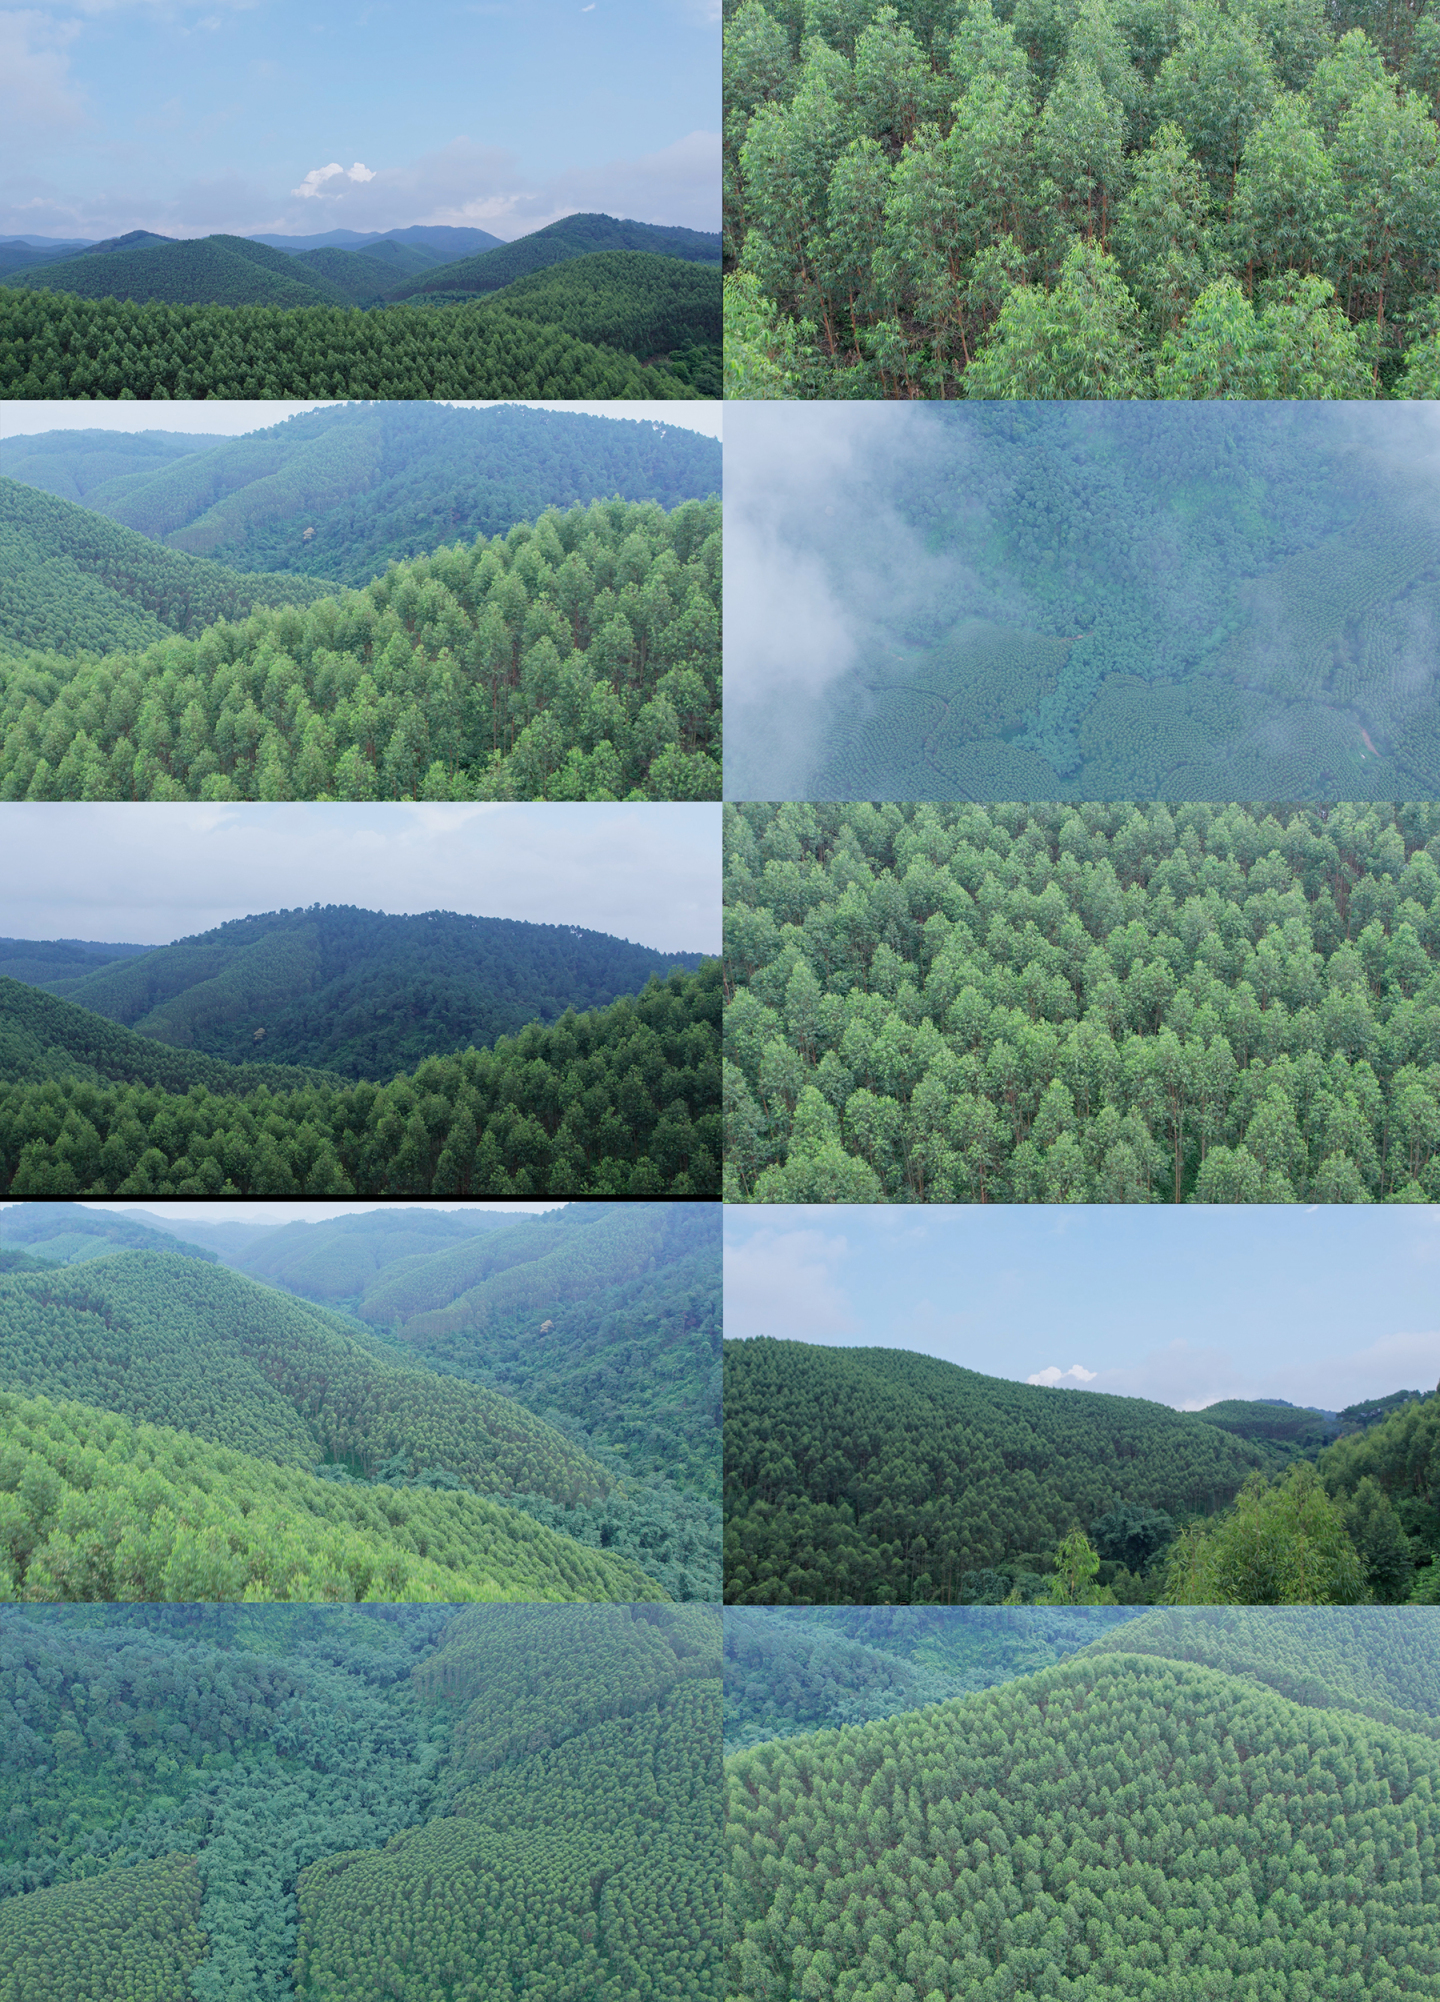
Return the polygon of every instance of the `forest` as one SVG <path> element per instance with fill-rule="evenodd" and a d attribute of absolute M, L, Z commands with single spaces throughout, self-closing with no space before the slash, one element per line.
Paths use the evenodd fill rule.
<path fill-rule="evenodd" d="M 1372 799 L 1440 784 L 1435 665 L 1440 619 L 1440 497 L 1423 422 L 1380 405 L 1340 411 L 1322 404 L 1184 405 L 1151 412 L 1121 405 L 880 406 L 850 437 L 844 480 L 829 476 L 813 413 L 800 406 L 772 442 L 756 413 L 731 425 L 732 462 L 753 499 L 736 524 L 756 588 L 784 592 L 786 575 L 816 576 L 813 622 L 838 621 L 844 639 L 797 636 L 786 664 L 754 654 L 731 664 L 742 722 L 731 731 L 728 792 L 734 797 L 840 799 Z M 770 466 L 815 452 L 817 472 L 790 483 L 773 529 Z"/>
<path fill-rule="evenodd" d="M 719 1599 L 719 1221 L 713 1204 L 570 1204 L 538 1216 L 496 1211 L 368 1211 L 307 1225 L 216 1227 L 198 1204 L 176 1219 L 38 1200 L 0 1211 L 1 1553 L 11 1566 L 11 1596 L 31 1598 Z"/>
<path fill-rule="evenodd" d="M 1421 804 L 1030 804 L 986 806 L 757 804 L 726 808 L 726 1197 L 738 1201 L 1307 1202 L 1432 1201 L 1440 1188 L 1440 806 Z"/>
<path fill-rule="evenodd" d="M 509 1396 L 568 1436 L 616 1479 L 596 1500 L 525 1492 L 526 1513 L 588 1548 L 627 1558 L 677 1599 L 720 1600 L 720 1268 L 718 1215 L 712 1203 L 589 1202 L 531 1217 L 478 1209 L 381 1211 L 285 1226 L 209 1223 L 198 1204 L 184 1221 L 129 1211 L 124 1220 L 151 1246 L 201 1246 L 231 1269 L 346 1315 L 412 1360 Z M 83 1257 L 96 1240 L 71 1238 L 74 1204 L 25 1204 L 18 1226 L 0 1215 L 0 1243 Z"/>
<path fill-rule="evenodd" d="M 730 1343 L 724 1354 L 726 1600 L 736 1605 L 1433 1604 L 1440 1596 L 1440 1397 L 1399 1393 L 1383 1414 L 1347 1413 L 1319 1431 L 1288 1405 L 1247 1419 L 1230 1402 L 1187 1413 L 1147 1400 L 1012 1382 L 899 1348 L 844 1348 L 759 1337 Z M 1267 1417 L 1291 1420 L 1289 1438 L 1273 1439 Z"/>
<path fill-rule="evenodd" d="M 6 441 L 4 465 L 9 478 L 71 502 L 179 551 L 245 572 L 281 572 L 361 588 L 399 559 L 429 555 L 459 539 L 502 538 L 518 524 L 600 499 L 658 503 L 668 514 L 686 501 L 703 501 L 721 492 L 720 441 L 671 424 L 510 405 L 483 408 L 355 402 L 317 408 L 237 437 L 157 431 L 57 430 Z"/>
<path fill-rule="evenodd" d="M 667 514 L 656 502 L 595 501 L 395 564 L 359 591 L 333 594 L 308 577 L 240 578 L 165 549 L 74 504 L 6 482 L 3 504 L 23 526 L 11 540 L 19 575 L 0 591 L 0 614 L 16 637 L 0 644 L 0 797 L 42 799 L 718 799 L 720 795 L 720 500 L 686 501 Z M 227 598 L 233 611 L 199 627 L 205 609 Z"/>
<path fill-rule="evenodd" d="M 393 398 L 529 396 L 689 398 L 720 393 L 721 283 L 718 237 L 594 216 L 572 216 L 528 238 L 467 257 L 397 273 L 376 257 L 333 248 L 296 255 L 259 241 L 222 235 L 179 241 L 156 239 L 0 270 L 0 396 L 163 399 L 334 396 Z"/>
<path fill-rule="evenodd" d="M 650 978 L 702 967 L 703 954 L 667 953 L 578 927 L 444 912 L 394 916 L 345 906 L 317 906 L 227 921 L 213 930 L 41 984 L 44 991 L 172 1047 L 233 1065 L 304 1066 L 350 1078 L 384 1079 L 427 1058 L 468 1046 L 483 1048 L 533 1022 L 551 1025 L 567 1012 L 590 1011 L 641 991 Z"/>
<path fill-rule="evenodd" d="M 390 1081 L 349 1083 L 333 1072 L 300 1083 L 282 1067 L 230 1066 L 230 1081 L 211 1083 L 210 1060 L 178 1052 L 32 987 L 0 979 L 0 1194 L 253 1195 L 715 1196 L 721 1192 L 720 967 L 708 961 L 698 972 L 651 980 L 639 996 L 501 1036 L 491 1049 L 436 1055 Z M 171 1061 L 185 1066 L 172 1084 L 157 1067 Z"/>
<path fill-rule="evenodd" d="M 139 1996 L 218 2002 L 275 2002 L 385 1992 L 400 2002 L 456 2002 L 513 1992 L 540 2002 L 688 2002 L 716 1986 L 719 1945 L 720 1620 L 709 1607 L 631 1606 L 13 1606 L 0 1613 L 0 1701 L 9 1720 L 0 1772 L 0 1997 L 6 2002 L 135 2002 Z M 503 1690 L 529 1734 L 498 1734 L 487 1725 L 486 1690 Z"/>
<path fill-rule="evenodd" d="M 1440 393 L 1436 217 L 1440 212 L 1440 31 L 1424 5 L 1345 0 L 1066 0 L 725 0 L 726 396 L 1121 399 L 1432 398 Z"/>
<path fill-rule="evenodd" d="M 1103 1631 L 1090 1647 L 997 1686 L 870 1722 L 773 1738 L 726 1757 L 727 1993 L 737 2002 L 785 2002 L 805 1995 L 852 2002 L 997 2002 L 1018 1994 L 1067 2002 L 1297 2002 L 1297 1998 L 1400 2002 L 1433 1994 L 1440 1975 L 1440 1927 L 1436 1924 L 1440 1703 L 1433 1648 L 1404 1613 L 1331 1609 L 1290 1613 L 1153 1615 Z M 966 1655 L 970 1619 L 951 1613 L 932 1650 Z M 911 1614 L 897 1616 L 903 1652 L 920 1653 Z M 800 1643 L 814 1623 L 791 1616 Z M 884 1610 L 870 1614 L 883 1645 Z"/>

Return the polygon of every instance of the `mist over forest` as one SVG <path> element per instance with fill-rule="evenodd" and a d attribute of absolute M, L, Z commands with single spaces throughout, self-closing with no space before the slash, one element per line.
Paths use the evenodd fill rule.
<path fill-rule="evenodd" d="M 1376 799 L 1440 783 L 1440 729 L 1433 700 L 1440 610 L 1440 430 L 1426 405 L 1397 410 L 1329 404 L 1006 404 L 970 407 L 894 404 L 733 410 L 727 442 L 730 613 L 728 797 L 964 800 L 1266 797 Z"/>

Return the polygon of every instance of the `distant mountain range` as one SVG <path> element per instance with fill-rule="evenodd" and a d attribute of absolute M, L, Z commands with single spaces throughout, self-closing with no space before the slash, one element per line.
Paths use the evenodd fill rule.
<path fill-rule="evenodd" d="M 261 244 L 292 255 L 331 249 L 357 252 L 388 259 L 392 252 L 416 254 L 422 263 L 437 264 L 501 247 L 504 241 L 481 229 L 440 226 L 414 226 L 382 233 L 336 230 L 317 235 L 298 237 L 260 233 L 240 240 Z M 89 254 L 191 240 L 171 238 L 151 231 L 138 230 L 100 241 L 19 236 L 0 239 L 0 274 Z"/>
<path fill-rule="evenodd" d="M 192 938 L 29 984 L 163 1044 L 226 1062 L 313 1067 L 355 1078 L 386 1079 L 432 1055 L 488 1045 L 532 1021 L 553 1022 L 571 1008 L 587 1011 L 640 992 L 652 976 L 699 969 L 705 956 L 694 952 L 665 953 L 584 928 L 442 912 L 400 917 L 349 907 L 320 906 L 239 918 Z M 52 947 L 46 942 L 30 947 L 41 963 Z"/>

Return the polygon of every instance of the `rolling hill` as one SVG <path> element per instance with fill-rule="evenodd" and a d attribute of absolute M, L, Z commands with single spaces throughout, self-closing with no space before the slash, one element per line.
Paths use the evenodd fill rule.
<path fill-rule="evenodd" d="M 299 307 L 350 303 L 347 295 L 319 271 L 297 265 L 297 260 L 261 242 L 221 234 L 175 242 L 150 242 L 131 248 L 107 250 L 97 247 L 74 257 L 3 274 L 7 285 L 69 293 L 85 299 L 199 305 Z"/>
<path fill-rule="evenodd" d="M 402 402 L 345 404 L 307 412 L 238 438 L 185 440 L 172 435 L 58 431 L 6 443 L 4 463 L 8 476 L 83 505 L 172 548 L 248 571 L 287 571 L 360 587 L 396 560 L 421 555 L 461 537 L 502 534 L 544 512 L 604 498 L 657 502 L 666 509 L 721 493 L 720 441 L 665 424 L 505 405 L 481 410 Z"/>
<path fill-rule="evenodd" d="M 237 919 L 206 933 L 46 986 L 47 991 L 165 1044 L 233 1064 L 302 1064 L 355 1078 L 384 1078 L 433 1054 L 489 1045 L 531 1021 L 552 1022 L 569 1010 L 603 1007 L 623 993 L 638 993 L 652 976 L 701 966 L 703 954 L 661 952 L 576 927 L 438 913 L 406 918 L 330 906 Z"/>
<path fill-rule="evenodd" d="M 515 280 L 488 300 L 485 310 L 512 315 L 520 320 L 558 326 L 578 337 L 615 347 L 647 361 L 698 345 L 718 353 L 722 341 L 720 279 L 712 267 L 647 253 L 605 251 L 578 256 Z"/>
<path fill-rule="evenodd" d="M 37 942 L 0 937 L 0 976 L 35 984 L 54 979 L 73 977 L 119 959 L 136 956 L 154 949 L 150 946 L 67 940 Z"/>
<path fill-rule="evenodd" d="M 215 562 L 167 548 L 92 511 L 7 478 L 0 478 L 0 648 L 14 652 L 39 648 L 67 655 L 151 646 L 172 634 L 196 635 L 219 620 L 241 620 L 258 606 L 305 605 L 334 592 L 335 587 L 311 578 L 237 573 Z"/>
<path fill-rule="evenodd" d="M 1404 1613 L 1300 1610 L 1232 1618 L 1224 1645 L 1203 1613 L 1127 1624 L 1066 1661 L 983 1692 L 842 1731 L 808 1732 L 757 1745 L 726 1760 L 728 1994 L 737 2002 L 814 1994 L 870 2002 L 997 2002 L 1020 1993 L 1047 2002 L 1297 2002 L 1300 1997 L 1420 2002 L 1440 1981 L 1435 1852 L 1440 1829 L 1440 1752 L 1433 1652 Z M 1373 1706 L 1388 1707 L 1397 1682 L 1414 1701 L 1408 1729 L 1374 1719 Z M 1301 1649 L 1309 1652 L 1316 1674 L 1296 1673 Z"/>
<path fill-rule="evenodd" d="M 679 228 L 648 225 L 598 214 L 573 214 L 504 246 L 446 265 L 440 270 L 393 287 L 391 299 L 443 296 L 473 298 L 493 293 L 519 279 L 568 259 L 598 252 L 642 252 L 718 267 L 720 260 L 720 236 Z"/>
<path fill-rule="evenodd" d="M 726 1599 L 738 1603 L 954 1603 L 980 1583 L 976 1575 L 1039 1569 L 1039 1558 L 1077 1525 L 1088 1529 L 1121 1503 L 1178 1517 L 1204 1515 L 1230 1501 L 1252 1469 L 1268 1464 L 1259 1448 L 1198 1417 L 1147 1401 L 1018 1384 L 900 1349 L 845 1349 L 763 1338 L 726 1343 L 724 1357 Z"/>

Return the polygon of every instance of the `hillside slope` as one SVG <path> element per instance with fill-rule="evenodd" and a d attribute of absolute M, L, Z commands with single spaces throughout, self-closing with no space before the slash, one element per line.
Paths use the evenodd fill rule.
<path fill-rule="evenodd" d="M 761 1745 L 726 1761 L 727 1825 L 732 1841 L 724 1904 L 732 1926 L 728 1994 L 742 2002 L 819 1992 L 865 2002 L 996 2002 L 1019 1993 L 1054 2002 L 1206 2002 L 1215 1995 L 1278 2002 L 1301 1996 L 1403 2002 L 1433 1994 L 1440 1972 L 1435 1844 L 1440 1832 L 1440 1746 L 1361 1717 L 1289 1702 L 1252 1682 L 1190 1663 L 1113 1652 L 1083 1655 L 1032 1677 L 898 1719 Z"/>
<path fill-rule="evenodd" d="M 306 1064 L 347 1076 L 384 1079 L 430 1055 L 486 1046 L 532 1021 L 553 1022 L 568 1010 L 605 1007 L 622 993 L 638 993 L 652 976 L 699 968 L 703 954 L 659 951 L 577 927 L 437 912 L 411 917 L 329 906 L 235 919 L 210 931 L 48 986 L 47 990 L 148 1037 L 230 1063 Z"/>
<path fill-rule="evenodd" d="M 0 463 L 6 477 L 53 493 L 59 498 L 94 507 L 94 494 L 116 482 L 141 479 L 175 464 L 180 459 L 232 442 L 224 434 L 149 430 L 126 433 L 100 429 L 64 429 L 5 440 Z"/>
<path fill-rule="evenodd" d="M 286 308 L 349 303 L 345 293 L 320 272 L 305 269 L 285 253 L 247 239 L 219 234 L 210 237 L 84 254 L 5 275 L 5 282 L 13 286 L 64 292 L 86 299 L 197 305 L 266 305 Z"/>
<path fill-rule="evenodd" d="M 641 224 L 597 214 L 579 214 L 563 218 L 505 246 L 448 264 L 439 270 L 392 288 L 391 299 L 444 295 L 473 298 L 495 292 L 517 280 L 571 258 L 602 252 L 639 252 L 719 266 L 720 237 L 686 229 Z"/>
<path fill-rule="evenodd" d="M 66 654 L 109 652 L 152 645 L 173 634 L 195 635 L 219 621 L 243 619 L 258 606 L 305 605 L 332 593 L 335 587 L 309 578 L 238 574 L 217 563 L 168 549 L 85 508 L 7 478 L 0 478 L 0 650 L 44 649 Z"/>
<path fill-rule="evenodd" d="M 1028 1386 L 899 1349 L 836 1348 L 761 1337 L 724 1345 L 726 1601 L 745 1603 L 951 1603 L 961 1599 L 966 1575 L 1050 1549 L 1075 1526 L 1088 1527 L 1121 1501 L 1179 1516 L 1206 1513 L 1230 1500 L 1261 1457 L 1257 1449 L 1198 1418 L 1149 1401 Z"/>
<path fill-rule="evenodd" d="M 595 1498 L 605 1493 L 609 1478 L 574 1445 L 513 1401 L 471 1384 L 398 1364 L 392 1353 L 320 1309 L 179 1252 L 119 1251 L 40 1277 L 19 1273 L 0 1276 L 0 1388 L 101 1407 L 136 1421 L 171 1427 L 272 1462 L 308 1469 L 322 1463 L 348 1466 L 363 1477 L 392 1464 L 398 1479 L 427 1469 L 451 1474 L 464 1486 L 499 1496 L 517 1488 L 566 1500 Z"/>

